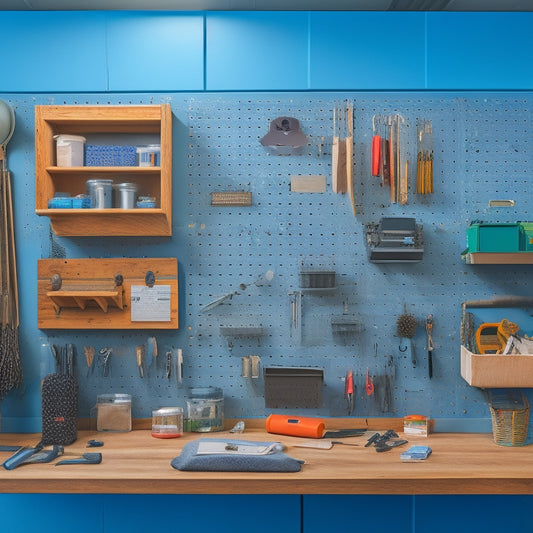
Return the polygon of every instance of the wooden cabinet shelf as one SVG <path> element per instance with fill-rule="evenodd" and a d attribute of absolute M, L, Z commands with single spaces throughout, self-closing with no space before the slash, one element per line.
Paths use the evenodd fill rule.
<path fill-rule="evenodd" d="M 464 259 L 467 264 L 524 264 L 533 264 L 533 252 L 477 252 L 465 254 Z"/>
<path fill-rule="evenodd" d="M 142 106 L 35 106 L 36 194 L 36 214 L 50 218 L 52 228 L 56 234 L 67 236 L 170 236 L 172 231 L 171 219 L 172 201 L 172 116 L 170 104 Z M 54 136 L 60 134 L 82 135 L 88 139 L 105 138 L 104 142 L 91 142 L 95 144 L 113 144 L 108 140 L 116 138 L 122 142 L 126 140 L 133 145 L 139 144 L 139 139 L 146 139 L 141 144 L 161 144 L 160 166 L 148 167 L 124 166 L 90 166 L 64 167 L 56 166 L 56 151 Z M 100 177 L 112 179 L 117 183 L 135 183 L 139 195 L 154 197 L 156 201 L 156 208 L 112 209 L 48 209 L 48 202 L 57 192 L 65 192 L 73 196 L 86 193 L 86 180 Z"/>

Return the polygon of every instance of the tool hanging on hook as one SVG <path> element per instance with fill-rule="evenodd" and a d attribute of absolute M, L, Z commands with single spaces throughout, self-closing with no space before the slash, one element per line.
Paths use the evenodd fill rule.
<path fill-rule="evenodd" d="M 354 116 L 353 103 L 348 100 L 343 103 L 336 103 L 333 110 L 333 130 L 332 153 L 332 190 L 336 193 L 348 193 L 353 214 L 356 215 L 354 190 L 353 167 Z"/>
<path fill-rule="evenodd" d="M 348 414 L 351 415 L 354 409 L 354 391 L 353 374 L 353 370 L 348 370 L 346 375 L 345 382 L 345 397 L 347 402 L 348 410 Z"/>
<path fill-rule="evenodd" d="M 432 337 L 433 325 L 433 315 L 429 314 L 426 319 L 426 330 L 427 340 L 428 362 L 428 373 L 430 380 L 433 375 L 433 341 Z"/>
<path fill-rule="evenodd" d="M 374 385 L 372 380 L 369 374 L 369 369 L 367 368 L 365 384 L 366 395 L 370 396 L 373 394 L 374 390 Z"/>
<path fill-rule="evenodd" d="M 201 312 L 205 312 L 209 311 L 222 304 L 226 301 L 232 299 L 234 295 L 239 295 L 241 291 L 245 291 L 248 287 L 253 286 L 259 287 L 271 282 L 274 276 L 274 270 L 268 270 L 265 274 L 260 276 L 253 282 L 246 284 L 242 283 L 239 285 L 239 292 L 237 290 L 220 296 L 216 298 L 201 308 Z"/>

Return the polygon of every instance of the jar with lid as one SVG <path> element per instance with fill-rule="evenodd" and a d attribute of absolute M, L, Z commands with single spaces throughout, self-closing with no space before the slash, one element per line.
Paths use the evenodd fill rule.
<path fill-rule="evenodd" d="M 210 387 L 195 387 L 189 389 L 189 396 L 187 400 L 187 419 L 186 430 L 194 432 L 207 432 L 222 431 L 224 428 L 224 405 L 223 392 L 221 388 L 209 386 Z"/>
<path fill-rule="evenodd" d="M 135 203 L 137 190 L 137 185 L 134 183 L 118 183 L 113 185 L 114 197 L 114 201 L 113 203 L 114 207 L 124 209 L 132 209 L 135 207 Z"/>
<path fill-rule="evenodd" d="M 132 430 L 131 409 L 131 394 L 102 394 L 97 396 L 97 403 L 96 407 L 97 413 L 97 431 L 124 432 L 128 432 Z"/>
<path fill-rule="evenodd" d="M 152 436 L 158 438 L 172 438 L 181 437 L 183 432 L 183 408 L 179 407 L 164 407 L 152 411 Z"/>
<path fill-rule="evenodd" d="M 113 201 L 112 196 L 112 191 L 113 179 L 90 179 L 86 181 L 87 193 L 90 198 L 92 208 L 103 209 L 112 208 Z"/>

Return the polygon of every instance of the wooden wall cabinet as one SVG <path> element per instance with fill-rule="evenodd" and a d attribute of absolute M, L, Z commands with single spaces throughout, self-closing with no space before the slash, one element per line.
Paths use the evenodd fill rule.
<path fill-rule="evenodd" d="M 172 116 L 170 104 L 141 106 L 94 106 L 90 105 L 70 106 L 35 106 L 36 199 L 36 214 L 50 217 L 52 228 L 57 235 L 70 236 L 170 236 L 172 231 L 171 217 L 172 195 Z M 115 137 L 121 140 L 147 138 L 153 143 L 161 143 L 161 158 L 159 167 L 117 166 L 56 167 L 56 144 L 54 136 L 59 134 L 69 134 L 95 138 L 101 137 L 112 140 L 96 144 L 112 144 Z M 122 209 L 118 208 L 102 209 L 89 208 L 79 209 L 48 209 L 48 201 L 58 192 L 68 192 L 72 197 L 86 192 L 86 180 L 95 178 L 109 178 L 118 183 L 136 183 L 140 195 L 156 197 L 156 208 Z"/>

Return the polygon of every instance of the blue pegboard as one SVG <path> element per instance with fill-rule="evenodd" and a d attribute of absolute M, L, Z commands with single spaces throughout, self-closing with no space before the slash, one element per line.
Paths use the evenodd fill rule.
<path fill-rule="evenodd" d="M 303 415 L 346 416 L 343 379 L 347 369 L 353 369 L 357 386 L 354 416 L 398 416 L 419 411 L 437 418 L 489 418 L 485 393 L 466 384 L 460 375 L 460 341 L 461 303 L 466 300 L 491 298 L 495 294 L 530 294 L 530 266 L 465 265 L 460 256 L 466 245 L 466 228 L 472 220 L 507 222 L 532 219 L 529 180 L 531 160 L 533 94 L 525 93 L 341 93 L 97 95 L 4 95 L 17 114 L 17 129 L 7 151 L 14 182 L 21 314 L 21 348 L 26 379 L 24 395 L 15 390 L 2 405 L 3 417 L 38 417 L 40 413 L 39 382 L 47 370 L 46 343 L 74 343 L 78 352 L 81 416 L 88 416 L 98 393 L 127 392 L 133 395 L 133 416 L 149 416 L 152 408 L 170 404 L 183 406 L 189 386 L 216 385 L 224 390 L 227 418 L 264 417 L 264 379 L 241 378 L 241 357 L 258 354 L 263 366 L 307 366 L 324 369 L 323 408 L 300 411 Z M 148 331 L 39 331 L 36 326 L 36 261 L 50 254 L 48 219 L 34 215 L 34 106 L 40 104 L 146 104 L 171 102 L 174 119 L 173 152 L 173 236 L 169 238 L 53 238 L 69 257 L 174 256 L 179 260 L 180 330 L 155 332 L 161 354 L 178 347 L 184 350 L 184 382 L 166 378 L 163 359 L 156 361 L 142 380 L 135 365 L 134 347 L 155 333 Z M 416 119 L 432 119 L 434 136 L 435 194 L 415 196 L 411 177 L 409 203 L 403 206 L 389 203 L 388 192 L 369 172 L 373 114 L 399 113 L 406 119 L 406 149 L 412 162 L 416 151 Z M 424 260 L 415 264 L 371 264 L 367 258 L 365 225 L 384 216 L 409 216 L 424 226 Z M 349 99 L 354 103 L 354 169 L 357 216 L 353 215 L 346 195 L 331 192 L 332 111 L 335 103 Z M 278 156 L 260 144 L 270 121 L 279 116 L 296 116 L 310 143 L 297 154 Z M 303 263 L 336 270 L 337 290 L 302 293 L 301 328 L 296 336 L 291 330 L 290 293 L 299 290 L 299 265 Z M 364 394 L 364 375 L 384 373 L 391 355 L 395 371 L 391 409 L 384 412 L 374 397 Z M 414 340 L 418 364 L 414 368 L 409 351 L 401 352 L 395 321 L 405 308 L 420 321 Z M 115 348 L 109 377 L 103 377 L 98 368 L 87 376 L 83 345 Z M 361 321 L 361 332 L 341 342 L 331 332 L 331 317 L 346 311 Z M 326 175 L 328 184 L 326 193 L 294 193 L 288 188 L 293 175 Z M 211 207 L 212 191 L 252 191 L 253 205 L 246 207 Z M 434 378 L 428 379 L 424 321 L 430 312 L 434 317 Z M 230 348 L 220 326 L 262 326 L 263 337 L 236 337 Z M 269 269 L 275 273 L 271 283 L 239 290 L 239 284 L 250 284 Z M 211 311 L 202 312 L 202 307 L 227 292 L 240 292 Z M 515 199 L 513 208 L 488 208 L 489 199 Z"/>

